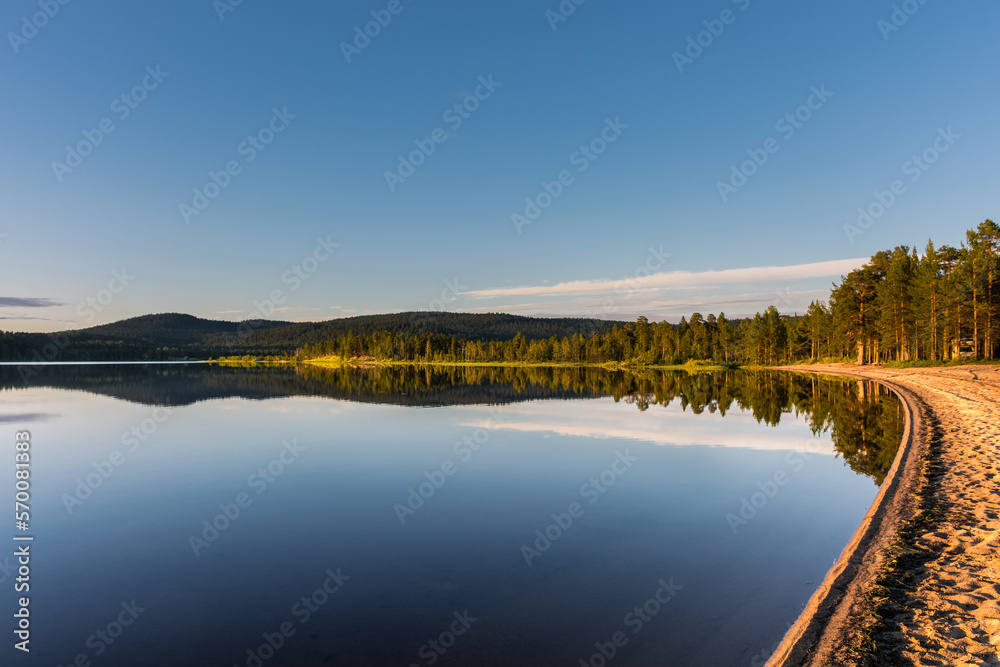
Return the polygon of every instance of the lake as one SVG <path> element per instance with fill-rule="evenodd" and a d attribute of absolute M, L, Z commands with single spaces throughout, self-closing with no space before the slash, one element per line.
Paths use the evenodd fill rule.
<path fill-rule="evenodd" d="M 592 665 L 762 665 L 863 519 L 896 452 L 904 422 L 896 398 L 874 383 L 772 372 L 610 372 L 599 369 L 226 367 L 191 365 L 52 365 L 24 379 L 15 366 L 0 367 L 0 437 L 12 453 L 17 432 L 30 432 L 31 530 L 11 534 L 30 535 L 31 653 L 15 651 L 10 633 L 0 652 L 4 665 L 269 665 Z M 15 541 L 0 558 L 5 614 L 14 609 L 16 568 Z M 15 501 L 13 455 L 0 486 L 4 503 Z"/>

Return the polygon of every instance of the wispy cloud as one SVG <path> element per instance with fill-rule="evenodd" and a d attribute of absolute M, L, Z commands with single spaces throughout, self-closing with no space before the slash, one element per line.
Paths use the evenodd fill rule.
<path fill-rule="evenodd" d="M 64 303 L 57 300 L 46 298 L 29 298 L 7 297 L 0 297 L 0 307 L 25 307 L 29 308 L 48 307 L 58 306 Z"/>
<path fill-rule="evenodd" d="M 463 292 L 461 296 L 477 299 L 520 296 L 542 296 L 597 295 L 627 288 L 632 293 L 701 288 L 729 284 L 751 284 L 783 282 L 844 275 L 864 264 L 870 258 L 858 258 L 785 266 L 770 266 L 693 272 L 689 271 L 675 271 L 655 273 L 648 276 L 616 280 L 598 279 L 561 282 L 554 285 L 544 285 L 486 289 Z"/>
<path fill-rule="evenodd" d="M 46 421 L 57 415 L 49 413 L 26 413 L 24 414 L 12 414 L 6 415 L 0 414 L 0 424 L 15 424 Z"/>
<path fill-rule="evenodd" d="M 605 319 L 632 319 L 640 314 L 653 318 L 675 319 L 694 312 L 706 313 L 726 312 L 728 317 L 747 317 L 774 305 L 781 313 L 805 313 L 811 301 L 828 301 L 831 285 L 842 276 L 864 264 L 867 257 L 782 266 L 762 266 L 721 270 L 661 272 L 613 280 L 593 279 L 466 291 L 460 294 L 462 300 L 454 305 L 454 310 L 468 312 L 504 312 L 535 316 L 581 316 Z"/>
<path fill-rule="evenodd" d="M 775 291 L 733 294 L 684 294 L 682 298 L 667 298 L 655 292 L 625 299 L 612 310 L 606 308 L 605 297 L 584 297 L 568 300 L 538 302 L 497 304 L 458 309 L 464 312 L 507 312 L 517 314 L 562 316 L 566 314 L 596 316 L 603 314 L 609 319 L 630 319 L 635 315 L 652 312 L 664 312 L 688 314 L 694 312 L 717 312 L 724 309 L 731 316 L 741 316 L 755 312 L 773 304 L 783 311 L 804 312 L 813 300 L 824 301 L 829 298 L 829 289 L 791 291 L 781 294 Z"/>

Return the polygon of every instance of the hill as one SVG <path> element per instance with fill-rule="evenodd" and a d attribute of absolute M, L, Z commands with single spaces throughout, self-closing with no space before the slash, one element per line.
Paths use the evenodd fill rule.
<path fill-rule="evenodd" d="M 295 348 L 306 344 L 315 345 L 352 332 L 362 336 L 384 331 L 394 334 L 436 334 L 472 340 L 511 340 L 519 333 L 529 339 L 570 336 L 579 333 L 585 336 L 610 330 L 616 322 L 581 318 L 537 318 L 498 313 L 476 314 L 435 312 L 409 312 L 394 314 L 359 316 L 319 322 L 298 323 L 272 328 L 258 328 L 249 323 L 243 329 L 241 345 L 255 349 L 275 349 L 293 343 Z M 226 345 L 225 334 L 205 337 L 204 343 L 214 345 Z"/>
<path fill-rule="evenodd" d="M 179 346 L 203 344 L 206 338 L 213 335 L 223 335 L 236 333 L 241 323 L 203 319 L 191 315 L 176 313 L 146 315 L 127 319 L 112 323 L 64 333 L 77 337 L 95 340 L 114 340 L 134 342 L 143 342 L 159 346 Z M 287 326 L 292 322 L 259 320 L 245 322 L 248 327 L 258 330 Z"/>

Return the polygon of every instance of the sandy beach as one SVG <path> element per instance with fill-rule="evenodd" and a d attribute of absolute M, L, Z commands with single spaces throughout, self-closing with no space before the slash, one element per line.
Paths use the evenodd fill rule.
<path fill-rule="evenodd" d="M 767 665 L 841 665 L 1000 666 L 1000 402 L 1000 366 L 982 366 L 900 369 L 843 365 L 790 367 L 786 370 L 857 376 L 879 381 L 895 390 L 906 406 L 910 421 L 896 463 L 863 524 Z"/>

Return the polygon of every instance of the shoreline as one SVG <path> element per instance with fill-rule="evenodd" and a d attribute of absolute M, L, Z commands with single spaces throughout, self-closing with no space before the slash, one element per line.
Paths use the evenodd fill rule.
<path fill-rule="evenodd" d="M 345 360 L 339 357 L 320 357 L 322 358 L 305 359 L 300 363 L 327 368 L 391 366 L 470 367 L 499 368 L 595 368 L 613 371 L 678 370 L 693 372 L 710 372 L 730 370 L 740 370 L 740 367 L 711 363 L 703 363 L 672 365 L 646 365 L 640 366 L 615 362 L 596 363 L 576 362 L 499 362 L 419 361 L 349 359 Z"/>
<path fill-rule="evenodd" d="M 1000 370 L 995 366 L 950 366 L 897 369 L 839 364 L 775 367 L 786 371 L 845 376 L 876 381 L 893 391 L 902 402 L 908 418 L 900 448 L 886 481 L 858 529 L 767 663 L 768 667 L 863 664 L 960 665 L 1000 665 L 1000 532 L 997 528 L 1000 505 L 1000 426 L 995 415 L 1000 414 Z M 930 512 L 927 508 L 940 505 L 945 512 Z"/>

